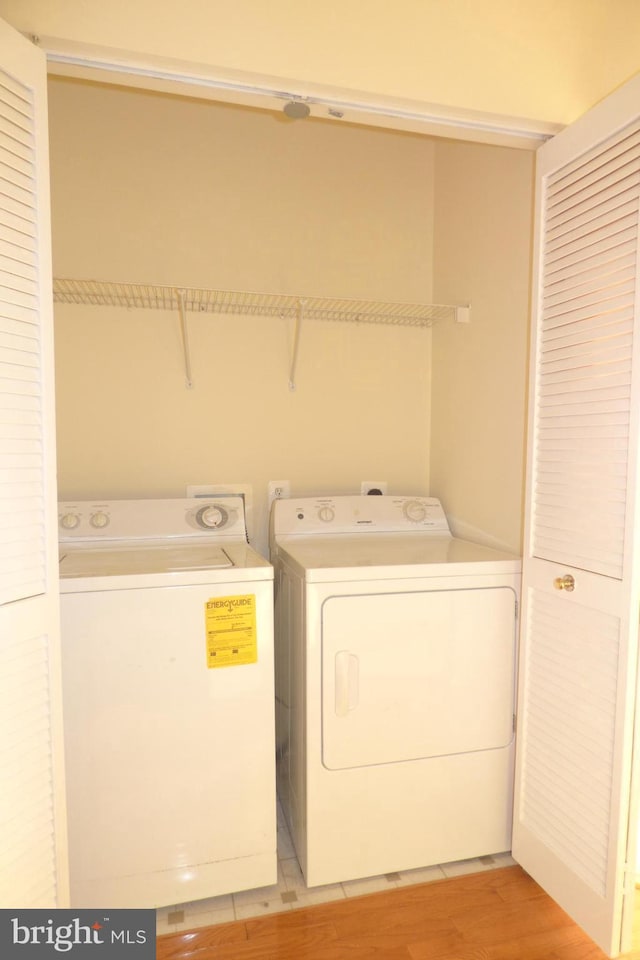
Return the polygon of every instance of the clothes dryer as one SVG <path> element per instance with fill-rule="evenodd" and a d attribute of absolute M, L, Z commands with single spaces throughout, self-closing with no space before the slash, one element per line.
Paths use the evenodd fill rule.
<path fill-rule="evenodd" d="M 275 500 L 271 520 L 271 558 L 275 568 L 276 695 L 278 788 L 306 883 L 313 886 L 502 852 L 510 848 L 515 711 L 516 639 L 521 566 L 519 557 L 452 536 L 441 504 L 435 498 L 370 496 Z"/>
<path fill-rule="evenodd" d="M 69 833 L 71 904 L 75 907 L 161 907 L 277 882 L 273 657 L 273 571 L 271 565 L 247 544 L 242 497 L 214 501 L 191 499 L 59 503 L 63 694 Z"/>

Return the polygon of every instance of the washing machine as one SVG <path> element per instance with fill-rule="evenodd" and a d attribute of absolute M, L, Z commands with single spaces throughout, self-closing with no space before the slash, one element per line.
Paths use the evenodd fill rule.
<path fill-rule="evenodd" d="M 182 903 L 277 882 L 273 652 L 273 571 L 271 565 L 248 545 L 242 497 L 219 499 L 78 501 L 59 503 L 62 668 L 71 891 L 72 907 L 153 907 Z"/>
<path fill-rule="evenodd" d="M 492 854 L 510 849 L 515 716 L 515 683 L 521 560 L 516 556 L 452 536 L 441 502 L 428 497 L 350 496 L 278 500 L 273 503 L 270 533 L 271 556 L 275 569 L 277 788 L 307 885 L 320 885 Z"/>

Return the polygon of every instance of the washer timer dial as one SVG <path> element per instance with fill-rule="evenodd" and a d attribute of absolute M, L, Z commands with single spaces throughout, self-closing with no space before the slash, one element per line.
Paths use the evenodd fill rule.
<path fill-rule="evenodd" d="M 209 505 L 200 509 L 196 515 L 196 520 L 199 526 L 205 529 L 216 529 L 224 527 L 228 521 L 228 512 L 218 505 Z"/>
<path fill-rule="evenodd" d="M 90 524 L 93 528 L 98 529 L 102 529 L 109 525 L 110 519 L 108 515 L 104 512 L 100 510 L 91 515 L 90 520 Z"/>
<path fill-rule="evenodd" d="M 73 513 L 66 513 L 60 517 L 60 525 L 63 530 L 72 530 L 77 528 L 80 523 L 80 515 Z"/>
<path fill-rule="evenodd" d="M 403 504 L 403 511 L 405 518 L 416 523 L 424 521 L 427 517 L 427 508 L 425 504 L 418 500 L 409 500 Z"/>
<path fill-rule="evenodd" d="M 335 514 L 335 510 L 330 506 L 326 505 L 321 507 L 318 511 L 318 518 L 323 522 L 330 522 L 334 520 Z"/>

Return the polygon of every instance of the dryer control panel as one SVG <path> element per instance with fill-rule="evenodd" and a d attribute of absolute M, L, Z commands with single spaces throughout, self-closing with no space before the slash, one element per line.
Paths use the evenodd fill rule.
<path fill-rule="evenodd" d="M 440 501 L 436 498 L 416 496 L 345 496 L 274 500 L 271 521 L 272 535 L 276 537 L 296 535 L 310 536 L 327 534 L 386 533 L 432 532 L 441 536 L 450 536 L 450 529 Z"/>

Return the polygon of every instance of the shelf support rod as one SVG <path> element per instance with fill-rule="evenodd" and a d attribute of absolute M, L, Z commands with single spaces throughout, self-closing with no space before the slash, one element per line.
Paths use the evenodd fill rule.
<path fill-rule="evenodd" d="M 300 332 L 303 319 L 305 300 L 300 298 L 297 302 L 297 311 L 294 323 L 294 329 L 292 350 L 289 379 L 289 389 L 293 392 L 296 388 L 295 377 L 298 355 Z"/>
<path fill-rule="evenodd" d="M 185 306 L 185 297 L 186 295 L 184 290 L 176 290 L 180 319 L 180 326 L 183 350 L 186 386 L 189 389 L 193 388 L 189 342 Z"/>

